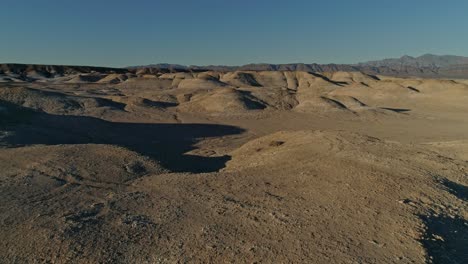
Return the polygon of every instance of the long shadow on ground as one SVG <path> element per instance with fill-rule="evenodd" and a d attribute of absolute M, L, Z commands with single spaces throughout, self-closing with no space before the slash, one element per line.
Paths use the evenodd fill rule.
<path fill-rule="evenodd" d="M 53 145 L 62 144 L 108 144 L 121 146 L 155 159 L 168 169 L 175 172 L 191 172 L 195 173 L 219 171 L 230 158 L 229 156 L 213 157 L 206 157 L 183 154 L 194 149 L 194 144 L 202 138 L 217 137 L 242 133 L 244 130 L 238 127 L 212 124 L 153 124 L 131 123 L 118 123 L 105 121 L 98 118 L 79 116 L 54 115 L 41 112 L 37 112 L 8 103 L 0 101 L 0 127 L 11 132 L 6 137 L 0 138 L 0 144 L 12 147 L 37 144 Z"/>
<path fill-rule="evenodd" d="M 422 242 L 427 251 L 428 255 L 432 258 L 432 263 L 439 264 L 455 264 L 468 263 L 468 221 L 459 217 L 454 218 L 440 215 L 436 216 L 423 216 L 422 219 L 427 228 L 425 236 Z M 445 179 L 442 183 L 447 189 L 447 191 L 454 195 L 466 203 L 468 200 L 468 187 L 462 185 Z"/>
<path fill-rule="evenodd" d="M 427 228 L 427 231 L 424 239 L 422 242 L 427 251 L 428 255 L 432 258 L 432 263 L 449 264 L 451 263 L 456 264 L 467 263 L 468 257 L 468 222 L 461 218 L 452 218 L 441 216 L 424 217 L 423 220 Z"/>

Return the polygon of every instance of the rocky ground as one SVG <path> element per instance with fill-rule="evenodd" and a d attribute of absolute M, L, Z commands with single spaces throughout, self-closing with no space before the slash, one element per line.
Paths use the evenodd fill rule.
<path fill-rule="evenodd" d="M 249 71 L 217 72 L 195 73 L 107 73 L 36 75 L 35 79 L 4 77 L 0 92 L 0 257 L 4 263 L 461 263 L 467 262 L 468 232 L 468 119 L 468 81 L 385 77 L 355 72 L 313 73 L 294 71 Z"/>

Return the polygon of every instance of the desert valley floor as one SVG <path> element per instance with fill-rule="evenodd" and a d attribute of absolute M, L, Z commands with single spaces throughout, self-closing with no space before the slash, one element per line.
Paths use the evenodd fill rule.
<path fill-rule="evenodd" d="M 0 263 L 383 263 L 468 263 L 468 80 L 403 78 L 370 75 L 359 72 L 314 73 L 295 71 L 265 71 L 142 73 L 106 73 L 66 74 L 52 78 L 30 71 L 28 80 L 4 73 L 0 81 Z"/>

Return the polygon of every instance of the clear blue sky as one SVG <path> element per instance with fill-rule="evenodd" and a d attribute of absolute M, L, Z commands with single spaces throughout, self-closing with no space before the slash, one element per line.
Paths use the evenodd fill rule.
<path fill-rule="evenodd" d="M 398 57 L 404 54 L 416 56 L 426 53 L 464 55 L 468 57 L 468 0 L 462 0 L 297 0 L 175 0 L 143 0 L 135 1 L 111 0 L 0 0 L 0 62 L 118 66 L 137 65 L 166 62 L 171 63 L 204 65 L 213 64 L 237 65 L 257 62 L 280 63 L 300 62 L 309 63 L 352 63 L 386 57 Z"/>

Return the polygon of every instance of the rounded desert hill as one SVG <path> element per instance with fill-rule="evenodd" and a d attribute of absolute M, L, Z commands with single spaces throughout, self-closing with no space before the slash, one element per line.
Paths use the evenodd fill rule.
<path fill-rule="evenodd" d="M 458 209 L 462 201 L 450 196 L 441 182 L 462 180 L 457 174 L 458 166 L 465 166 L 463 161 L 451 159 L 417 145 L 407 145 L 345 131 L 281 131 L 252 140 L 232 152 L 225 172 L 257 176 L 256 184 L 267 187 L 276 186 L 268 191 L 267 196 L 279 201 L 277 206 L 281 206 L 274 216 L 286 225 L 292 224 L 290 216 L 304 215 L 308 221 L 297 220 L 294 224 L 301 226 L 300 232 L 296 233 L 296 238 L 301 239 L 320 252 L 326 252 L 326 246 L 333 241 L 349 238 L 353 241 L 343 252 L 333 254 L 334 257 L 346 255 L 364 249 L 369 260 L 375 255 L 384 262 L 391 262 L 404 251 L 404 257 L 423 263 L 426 258 L 424 249 L 426 242 L 421 243 L 426 231 L 427 220 L 433 211 L 441 212 L 445 210 L 438 205 L 446 206 L 453 202 Z M 314 236 L 306 236 L 303 230 L 313 230 Z M 462 255 L 458 254 L 453 258 L 460 259 Z M 457 224 L 457 228 L 466 229 Z M 245 192 L 249 192 L 247 186 Z"/>
<path fill-rule="evenodd" d="M 222 81 L 236 87 L 258 87 L 263 85 L 259 84 L 255 77 L 258 74 L 247 72 L 241 72 L 235 71 L 237 72 L 232 72 L 224 74 L 221 79 L 221 81 Z"/>
<path fill-rule="evenodd" d="M 11 166 L 4 172 L 7 174 L 12 174 L 14 170 L 34 171 L 35 173 L 31 180 L 48 182 L 51 181 L 77 183 L 89 182 L 102 183 L 124 183 L 147 174 L 158 174 L 168 172 L 164 168 L 155 161 L 121 147 L 101 144 L 83 144 L 79 145 L 36 146 L 11 149 L 0 153 L 0 159 L 4 162 L 8 162 Z M 22 159 L 14 159 L 19 155 Z"/>
<path fill-rule="evenodd" d="M 123 82 L 129 79 L 129 75 L 125 74 L 110 74 L 98 80 L 97 83 L 101 83 L 116 84 Z"/>
<path fill-rule="evenodd" d="M 101 111 L 105 111 L 107 109 L 120 110 L 124 109 L 124 105 L 102 98 L 96 98 L 66 95 L 58 92 L 42 91 L 30 88 L 20 87 L 2 87 L 0 90 L 0 100 L 36 110 L 42 111 L 47 113 L 60 114 L 76 114 L 93 113 L 97 114 Z"/>
<path fill-rule="evenodd" d="M 104 76 L 100 74 L 78 74 L 78 75 L 73 77 L 67 81 L 65 82 L 68 83 L 92 83 L 97 82 L 103 78 Z"/>
<path fill-rule="evenodd" d="M 227 84 L 213 78 L 209 78 L 211 79 L 185 79 L 181 80 L 178 84 L 178 88 L 181 89 L 210 89 L 224 87 L 228 86 Z"/>
<path fill-rule="evenodd" d="M 207 92 L 195 95 L 190 97 L 188 101 L 182 104 L 177 108 L 181 111 L 192 112 L 215 112 L 226 113 L 228 114 L 232 112 L 242 112 L 250 110 L 258 110 L 267 107 L 247 93 L 231 88 L 218 88 Z"/>

